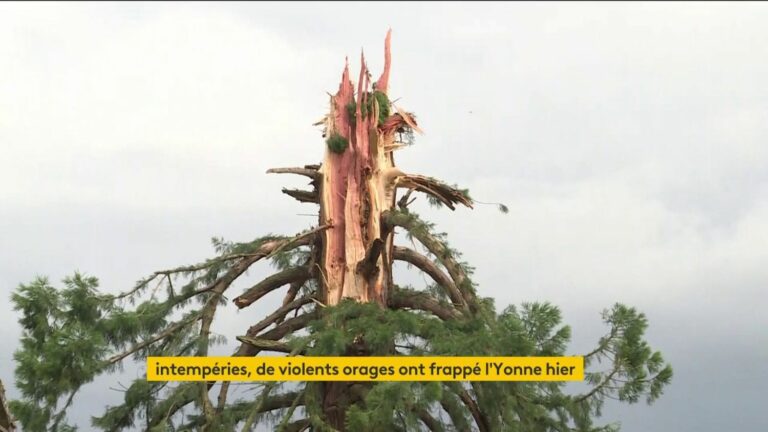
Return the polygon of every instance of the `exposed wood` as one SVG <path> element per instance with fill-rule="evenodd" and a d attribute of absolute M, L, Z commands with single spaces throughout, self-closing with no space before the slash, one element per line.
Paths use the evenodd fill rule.
<path fill-rule="evenodd" d="M 325 136 L 342 138 L 348 142 L 348 147 L 340 153 L 327 149 L 324 161 L 320 169 L 322 176 L 320 188 L 321 223 L 333 223 L 335 227 L 325 232 L 320 266 L 323 272 L 324 304 L 335 305 L 343 298 L 350 298 L 363 302 L 372 301 L 384 305 L 391 276 L 391 256 L 382 252 L 392 247 L 392 233 L 382 239 L 381 212 L 394 206 L 393 196 L 386 194 L 387 174 L 394 164 L 391 152 L 384 148 L 393 141 L 393 133 L 385 134 L 379 129 L 379 113 L 390 106 L 380 106 L 383 100 L 375 95 L 387 95 L 391 63 L 390 36 L 385 41 L 385 63 L 381 78 L 373 85 L 363 56 L 356 90 L 350 79 L 349 66 L 345 66 L 337 93 L 331 96 L 330 111 L 325 120 Z"/>
<path fill-rule="evenodd" d="M 398 189 L 408 188 L 402 207 L 406 208 L 411 191 L 424 192 L 453 210 L 458 204 L 472 208 L 472 201 L 464 192 L 429 177 L 405 173 L 395 166 L 393 151 L 403 147 L 403 143 L 396 141 L 396 136 L 407 130 L 421 132 L 413 115 L 393 106 L 388 97 L 391 68 L 391 31 L 385 40 L 383 72 L 374 83 L 363 55 L 356 85 L 352 83 L 348 62 L 344 68 L 337 93 L 330 95 L 329 112 L 320 123 L 324 126 L 323 138 L 328 139 L 323 162 L 316 172 L 320 175 L 317 184 L 320 224 L 333 226 L 323 232 L 316 264 L 320 285 L 319 302 L 332 307 L 346 297 L 359 302 L 372 302 L 384 306 L 418 309 L 430 312 L 443 319 L 460 318 L 469 301 L 462 291 L 465 275 L 457 262 L 443 263 L 450 277 L 423 256 L 394 248 L 394 225 L 385 219 L 396 207 Z M 392 263 L 397 258 L 411 262 L 429 274 L 444 289 L 458 308 L 441 303 L 427 294 L 407 291 L 393 292 Z M 341 431 L 345 431 L 345 413 L 349 403 L 342 384 L 326 385 L 323 397 L 323 410 L 329 425 Z M 301 202 L 314 202 L 315 195 L 305 191 L 283 190 Z M 283 169 L 282 171 L 311 176 L 306 169 Z M 423 420 L 430 429 L 438 427 L 425 416 Z M 440 248 L 432 245 L 431 252 Z"/>

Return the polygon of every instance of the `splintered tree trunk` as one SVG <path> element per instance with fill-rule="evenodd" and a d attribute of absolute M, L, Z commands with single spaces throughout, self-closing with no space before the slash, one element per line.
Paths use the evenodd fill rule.
<path fill-rule="evenodd" d="M 330 98 L 330 111 L 326 118 L 325 134 L 329 141 L 320 171 L 320 223 L 332 225 L 323 235 L 321 254 L 321 280 L 326 305 L 336 305 L 344 298 L 385 305 L 388 287 L 392 282 L 392 231 L 382 229 L 381 216 L 383 211 L 394 207 L 392 176 L 394 165 L 392 151 L 385 148 L 393 143 L 394 131 L 385 134 L 378 126 L 381 109 L 389 109 L 378 105 L 379 101 L 371 90 L 372 85 L 363 54 L 361 56 L 361 67 L 356 95 L 350 78 L 349 65 L 345 66 L 338 92 Z M 345 430 L 345 414 L 350 402 L 350 387 L 348 383 L 329 382 L 325 384 L 323 406 L 327 422 L 338 430 Z M 385 41 L 385 69 L 375 84 L 376 90 L 386 95 L 390 68 L 390 34 Z"/>
<path fill-rule="evenodd" d="M 319 189 L 320 223 L 332 227 L 324 232 L 320 266 L 326 304 L 335 305 L 345 298 L 385 305 L 389 289 L 392 285 L 393 233 L 382 222 L 384 213 L 395 208 L 396 192 L 399 187 L 427 193 L 451 209 L 458 203 L 471 207 L 471 200 L 461 192 L 429 177 L 407 174 L 395 167 L 393 152 L 405 145 L 395 138 L 406 130 L 420 132 L 413 116 L 391 105 L 387 96 L 391 63 L 390 32 L 386 36 L 384 69 L 379 79 L 373 83 L 363 55 L 356 92 L 350 77 L 349 66 L 345 66 L 338 92 L 330 97 L 330 112 L 325 118 L 325 136 L 328 142 L 323 163 L 320 169 Z M 396 113 L 389 115 L 393 107 Z"/>
<path fill-rule="evenodd" d="M 383 305 L 391 282 L 392 254 L 392 233 L 382 229 L 381 212 L 394 207 L 393 176 L 396 172 L 391 148 L 395 131 L 384 132 L 379 126 L 380 111 L 389 109 L 380 105 L 371 88 L 386 95 L 390 68 L 390 35 L 386 38 L 384 71 L 376 82 L 372 84 L 363 55 L 356 94 L 350 78 L 349 66 L 345 66 L 338 92 L 330 99 L 330 112 L 326 118 L 326 138 L 348 143 L 345 149 L 332 148 L 332 142 L 327 146 L 324 161 L 320 170 L 322 177 L 320 188 L 320 223 L 332 225 L 324 234 L 321 261 L 326 304 L 335 305 L 346 297 L 362 302 L 375 302 Z"/>
<path fill-rule="evenodd" d="M 349 65 L 345 65 L 338 91 L 330 97 L 330 110 L 322 122 L 327 146 L 321 166 L 311 165 L 300 168 L 276 168 L 267 172 L 300 174 L 313 179 L 314 191 L 283 189 L 285 193 L 300 201 L 319 203 L 319 226 L 324 228 L 314 257 L 310 263 L 312 277 L 316 277 L 321 288 L 319 295 L 324 305 L 333 306 L 348 298 L 358 302 L 372 302 L 386 308 L 392 288 L 392 266 L 394 255 L 393 230 L 385 221 L 385 214 L 395 209 L 397 190 L 401 188 L 425 193 L 452 209 L 458 203 L 472 208 L 471 199 L 462 192 L 429 177 L 404 173 L 395 166 L 393 152 L 405 145 L 399 138 L 404 134 L 420 131 L 412 115 L 391 105 L 387 96 L 391 63 L 390 36 L 386 36 L 384 69 L 379 79 L 373 82 L 363 55 L 356 88 L 350 77 Z M 323 410 L 328 424 L 340 431 L 345 430 L 345 415 L 349 405 L 359 398 L 350 383 L 329 382 L 325 384 L 323 392 Z M 368 355 L 364 339 L 355 336 L 354 346 L 348 347 L 348 355 Z M 250 303 L 246 295 L 234 300 L 241 308 Z"/>

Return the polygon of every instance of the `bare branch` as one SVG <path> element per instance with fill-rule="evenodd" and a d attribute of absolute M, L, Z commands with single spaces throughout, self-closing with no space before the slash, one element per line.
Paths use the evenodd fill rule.
<path fill-rule="evenodd" d="M 319 203 L 319 196 L 317 190 L 309 191 L 305 190 L 295 189 L 282 188 L 282 192 L 287 195 L 288 195 L 301 202 L 314 203 Z"/>
<path fill-rule="evenodd" d="M 266 173 L 289 174 L 295 174 L 305 176 L 315 180 L 319 180 L 319 173 L 318 169 L 313 169 L 311 165 L 309 165 L 303 168 L 296 167 L 288 168 L 276 168 L 268 169 Z"/>
<path fill-rule="evenodd" d="M 304 285 L 308 281 L 304 280 L 305 281 L 296 281 L 290 284 L 289 288 L 285 295 L 282 304 L 283 308 L 295 300 L 297 295 L 299 291 Z M 279 317 L 275 321 L 275 323 L 278 324 L 284 320 L 284 315 Z M 314 299 L 309 299 L 312 301 L 317 301 Z M 311 264 L 307 264 L 310 265 L 310 269 L 312 269 Z"/>
<path fill-rule="evenodd" d="M 236 306 L 241 309 L 248 306 L 270 292 L 287 284 L 298 281 L 310 278 L 310 271 L 308 267 L 304 266 L 289 268 L 266 278 L 249 289 L 244 293 L 233 300 Z"/>
<path fill-rule="evenodd" d="M 223 381 L 219 393 L 217 404 L 217 408 L 216 409 L 217 413 L 221 413 L 224 409 L 226 405 L 227 398 L 230 385 L 231 381 Z"/>
<path fill-rule="evenodd" d="M 267 351 L 288 353 L 292 353 L 292 348 L 287 345 L 287 344 L 273 340 L 256 338 L 245 336 L 237 336 L 237 340 L 243 343 L 251 346 L 258 349 L 260 351 Z"/>

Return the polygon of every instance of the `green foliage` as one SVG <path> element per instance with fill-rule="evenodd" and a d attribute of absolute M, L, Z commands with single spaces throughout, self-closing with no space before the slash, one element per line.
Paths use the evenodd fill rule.
<path fill-rule="evenodd" d="M 362 118 L 366 118 L 374 112 L 374 103 L 378 107 L 379 113 L 377 120 L 377 125 L 381 126 L 386 120 L 390 116 L 391 110 L 390 102 L 388 96 L 383 92 L 377 90 L 375 91 L 365 93 L 365 103 L 361 105 L 360 109 Z M 351 123 L 356 122 L 357 103 L 353 100 L 345 106 L 348 115 Z"/>
<path fill-rule="evenodd" d="M 616 379 L 613 383 L 605 383 L 606 372 L 592 372 L 593 376 L 602 377 L 589 392 L 578 395 L 565 394 L 562 382 L 498 383 L 489 382 L 475 383 L 468 387 L 459 383 L 382 382 L 366 384 L 364 403 L 350 408 L 347 414 L 348 430 L 418 430 L 418 411 L 433 409 L 437 406 L 453 407 L 455 414 L 451 420 L 456 426 L 467 423 L 466 408 L 462 408 L 460 394 L 465 390 L 474 395 L 491 425 L 491 430 L 545 431 L 573 430 L 586 431 L 614 430 L 615 425 L 594 426 L 594 422 L 606 397 L 634 402 L 641 395 L 646 395 L 650 403 L 671 378 L 671 368 L 664 364 L 661 354 L 650 350 L 642 337 L 645 326 L 644 317 L 632 309 L 617 304 L 606 316 L 609 332 L 602 340 L 600 353 L 616 352 L 613 357 L 605 359 Z M 560 309 L 548 303 L 532 303 L 509 307 L 497 314 L 490 310 L 480 318 L 443 322 L 428 314 L 386 309 L 373 305 L 344 301 L 337 306 L 327 309 L 324 317 L 313 323 L 309 334 L 303 338 L 310 340 L 308 355 L 344 355 L 357 338 L 362 338 L 370 349 L 369 355 L 427 355 L 450 356 L 464 355 L 535 356 L 555 356 L 568 355 L 567 348 L 571 332 L 570 327 L 561 324 Z"/>
<path fill-rule="evenodd" d="M 371 105 L 374 101 L 378 104 L 379 114 L 377 121 L 378 125 L 382 125 L 387 118 L 389 117 L 390 113 L 390 103 L 388 98 L 386 94 L 382 92 L 377 90 L 372 93 L 373 97 L 369 98 Z M 373 112 L 372 108 L 368 111 Z"/>
<path fill-rule="evenodd" d="M 346 105 L 346 109 L 347 113 L 350 123 L 354 123 L 356 120 L 356 109 L 357 105 L 355 101 L 353 99 L 351 102 Z"/>
<path fill-rule="evenodd" d="M 287 239 L 270 235 L 242 244 L 213 239 L 218 256 L 195 265 L 160 272 L 139 282 L 131 292 L 116 296 L 99 293 L 97 279 L 78 274 L 64 280 L 63 287 L 55 288 L 44 277 L 19 286 L 12 298 L 23 331 L 20 349 L 15 354 L 17 384 L 23 399 L 10 402 L 11 409 L 26 432 L 69 431 L 65 415 L 75 393 L 97 375 L 115 370 L 124 358 L 142 359 L 149 355 L 196 355 L 198 347 L 214 343 L 215 339 L 200 336 L 199 320 L 209 308 L 222 300 L 207 289 L 227 276 L 239 259 L 252 255 L 268 242 Z M 671 380 L 672 370 L 659 352 L 652 350 L 644 338 L 648 319 L 636 310 L 618 303 L 602 315 L 608 329 L 593 351 L 585 355 L 589 388 L 584 393 L 570 394 L 561 382 L 477 382 L 473 383 L 381 382 L 355 384 L 354 392 L 359 401 L 347 408 L 347 430 L 396 431 L 422 430 L 424 416 L 431 416 L 439 430 L 472 430 L 477 421 L 465 403 L 468 398 L 477 402 L 489 431 L 616 431 L 616 425 L 595 425 L 604 401 L 609 398 L 631 403 L 656 400 Z M 491 298 L 477 298 L 470 266 L 461 260 L 461 254 L 448 245 L 446 235 L 411 212 L 386 213 L 384 220 L 405 229 L 409 238 L 422 244 L 437 266 L 444 267 L 471 301 L 471 309 L 456 319 L 442 320 L 426 310 L 396 309 L 346 300 L 335 306 L 318 308 L 312 303 L 296 313 L 321 312 L 305 331 L 286 337 L 288 346 L 307 355 L 566 356 L 572 329 L 562 323 L 561 311 L 550 303 L 526 303 L 497 311 Z M 210 422 L 200 412 L 201 383 L 150 383 L 140 377 L 125 390 L 123 402 L 92 418 L 94 428 L 116 431 L 139 427 L 149 431 L 195 430 L 205 425 L 209 431 L 251 430 L 258 424 L 271 424 L 279 431 L 299 415 L 306 418 L 314 431 L 332 431 L 323 414 L 322 383 L 298 383 L 287 390 L 274 383 L 257 383 L 221 408 Z M 281 249 L 269 256 L 275 268 L 283 269 L 312 262 L 310 251 L 305 247 Z M 446 309 L 455 308 L 442 287 L 433 284 L 421 292 L 409 287 L 392 286 L 394 296 L 406 293 L 431 296 L 436 305 Z M 313 294 L 319 285 L 315 279 L 304 285 L 301 294 Z M 186 277 L 186 284 L 175 290 L 172 281 L 176 275 Z M 196 401 L 190 413 L 178 411 Z M 264 411 L 278 399 L 280 408 Z"/>
<path fill-rule="evenodd" d="M 347 148 L 349 144 L 348 139 L 344 137 L 339 134 L 334 132 L 326 139 L 326 143 L 329 149 L 336 154 L 340 154 L 344 152 Z"/>

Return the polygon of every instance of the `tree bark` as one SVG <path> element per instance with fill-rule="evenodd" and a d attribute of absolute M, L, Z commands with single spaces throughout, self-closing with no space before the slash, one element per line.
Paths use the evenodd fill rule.
<path fill-rule="evenodd" d="M 3 385 L 0 380 L 0 431 L 6 431 L 11 432 L 16 430 L 13 419 L 5 399 L 5 393 Z"/>

